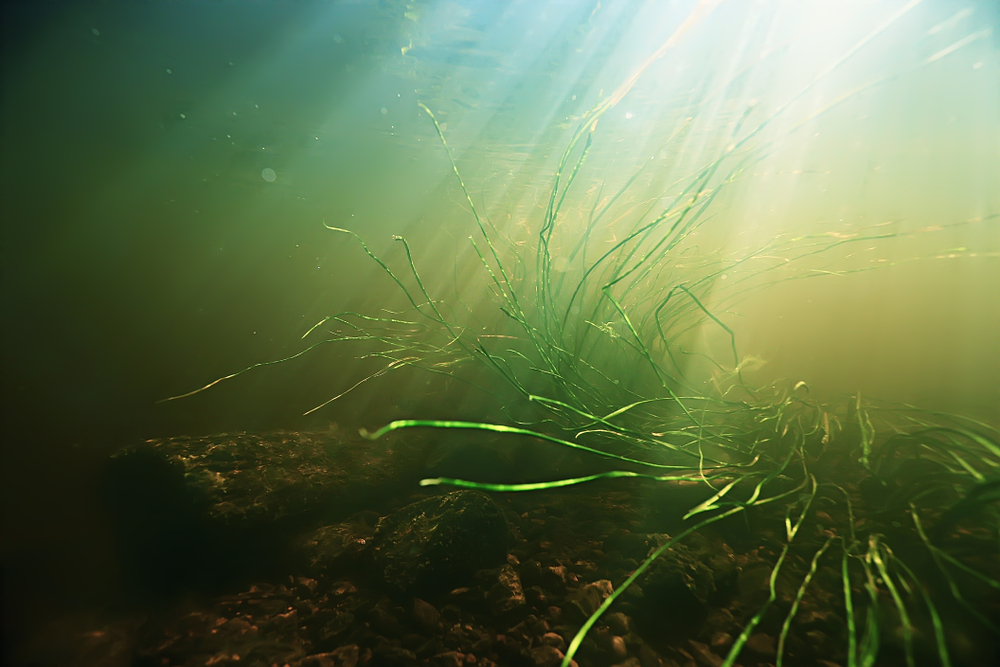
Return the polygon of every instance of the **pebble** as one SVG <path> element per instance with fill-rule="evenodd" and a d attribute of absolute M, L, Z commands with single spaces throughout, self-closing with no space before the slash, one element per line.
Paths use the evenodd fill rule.
<path fill-rule="evenodd" d="M 611 649 L 616 658 L 623 659 L 627 657 L 628 653 L 627 647 L 624 639 L 620 636 L 615 635 L 611 639 Z"/>
<path fill-rule="evenodd" d="M 565 641 L 559 634 L 552 632 L 546 632 L 541 638 L 541 643 L 545 645 L 552 646 L 561 651 L 565 651 L 566 646 Z"/>
<path fill-rule="evenodd" d="M 774 638 L 764 633 L 757 633 L 750 636 L 746 643 L 746 648 L 761 656 L 767 657 L 771 657 L 776 655 Z"/>

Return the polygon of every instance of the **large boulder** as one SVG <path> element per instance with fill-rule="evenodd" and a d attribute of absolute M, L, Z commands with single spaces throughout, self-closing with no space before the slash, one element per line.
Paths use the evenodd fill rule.
<path fill-rule="evenodd" d="M 426 499 L 407 506 L 381 519 L 372 542 L 372 565 L 390 588 L 407 595 L 432 596 L 472 582 L 475 571 L 499 566 L 507 561 L 508 526 L 501 510 L 487 494 L 477 491 L 462 490 Z"/>
<path fill-rule="evenodd" d="M 112 516 L 124 566 L 133 575 L 134 590 L 170 594 L 178 588 L 215 589 L 241 577 L 280 567 L 297 545 L 295 537 L 311 529 L 340 521 L 360 510 L 374 508 L 415 487 L 418 468 L 409 460 L 413 450 L 402 442 L 388 439 L 375 443 L 335 432 L 309 433 L 281 432 L 265 434 L 221 434 L 203 437 L 156 438 L 118 452 L 108 461 L 102 482 L 103 497 Z"/>

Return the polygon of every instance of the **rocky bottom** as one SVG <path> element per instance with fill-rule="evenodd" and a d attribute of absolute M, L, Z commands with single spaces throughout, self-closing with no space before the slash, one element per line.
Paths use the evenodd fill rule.
<path fill-rule="evenodd" d="M 128 504 L 117 498 L 115 507 L 141 507 L 123 533 L 138 538 L 148 575 L 167 577 L 170 562 L 188 562 L 163 584 L 155 605 L 147 601 L 115 621 L 73 633 L 72 659 L 33 662 L 98 667 L 236 666 L 319 667 L 497 666 L 556 667 L 589 617 L 637 571 L 650 554 L 689 527 L 680 517 L 704 499 L 705 489 L 697 484 L 659 484 L 638 480 L 607 480 L 560 490 L 498 493 L 387 483 L 413 467 L 406 448 L 340 448 L 334 456 L 296 435 L 294 457 L 284 454 L 265 459 L 261 453 L 287 451 L 288 434 L 266 440 L 231 437 L 148 443 L 145 448 L 186 472 L 162 478 L 145 454 L 126 470 Z M 570 663 L 585 667 L 719 667 L 735 644 L 743 643 L 734 665 L 848 666 L 849 633 L 840 556 L 822 547 L 840 540 L 837 529 L 882 530 L 882 520 L 857 501 L 850 515 L 840 503 L 819 501 L 785 557 L 785 508 L 751 509 L 704 528 L 671 545 L 614 601 L 581 642 Z M 948 597 L 944 583 L 934 596 L 945 625 L 952 666 L 997 664 L 997 639 L 978 630 Z M 183 488 L 208 489 L 204 505 L 177 500 L 165 517 L 189 505 L 201 552 L 188 554 L 179 541 L 194 528 L 136 534 L 165 492 L 149 480 L 174 478 Z M 879 665 L 906 665 L 899 619 L 888 593 L 878 592 Z M 916 665 L 937 664 L 936 632 L 925 618 L 910 618 Z M 867 583 L 856 571 L 850 578 L 859 642 L 866 622 Z M 339 518 L 325 521 L 299 507 L 304 497 L 324 507 L 340 504 Z M 975 602 L 986 617 L 1000 616 L 1000 595 L 985 589 Z M 997 569 L 995 553 L 965 554 L 968 565 L 990 572 Z M 889 535 L 890 541 L 917 563 L 922 545 Z M 843 483 L 847 492 L 860 498 L 858 484 Z M 267 478 L 249 478 L 255 470 L 266 471 Z M 215 579 L 236 570 L 239 577 Z"/>
<path fill-rule="evenodd" d="M 381 552 L 392 539 L 379 533 L 387 518 L 365 510 L 340 524 L 315 531 L 303 543 L 310 556 L 300 569 L 278 580 L 262 581 L 237 592 L 151 614 L 127 633 L 106 628 L 102 636 L 130 654 L 134 665 L 274 665 L 332 667 L 434 665 L 441 667 L 511 665 L 550 667 L 560 664 L 580 626 L 668 535 L 650 530 L 663 523 L 657 510 L 633 492 L 603 489 L 598 491 L 495 495 L 490 499 L 477 492 L 453 492 L 452 497 L 469 495 L 499 508 L 509 527 L 509 545 L 503 565 L 476 570 L 467 585 L 436 587 L 434 579 L 408 573 Z M 770 573 L 781 545 L 778 536 L 763 533 L 750 540 L 746 525 L 734 520 L 728 528 L 753 548 L 731 546 L 720 532 L 692 535 L 665 553 L 599 620 L 575 654 L 574 663 L 584 666 L 719 666 L 747 621 L 768 600 Z M 835 609 L 841 576 L 832 563 L 821 566 L 799 607 L 785 644 L 786 664 L 844 665 L 844 619 Z M 797 590 L 778 579 L 776 602 L 751 635 L 737 661 L 741 665 L 774 664 L 781 626 Z M 413 521 L 404 527 L 404 548 L 414 551 L 413 563 L 420 569 L 419 548 L 406 540 L 424 541 Z M 438 532 L 448 517 L 438 517 L 424 528 Z M 438 500 L 417 495 L 416 509 Z M 99 654 L 100 636 L 94 635 L 92 653 Z M 419 587 L 419 596 L 406 592 L 412 586 Z"/>

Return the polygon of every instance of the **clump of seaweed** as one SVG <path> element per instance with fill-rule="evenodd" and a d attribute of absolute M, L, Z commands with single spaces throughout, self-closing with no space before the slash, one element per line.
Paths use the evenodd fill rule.
<path fill-rule="evenodd" d="M 995 620 L 1000 592 L 1000 567 L 995 556 L 1000 542 L 1000 435 L 989 424 L 966 418 L 854 397 L 834 405 L 810 400 L 807 386 L 753 386 L 744 380 L 736 335 L 719 314 L 753 291 L 783 281 L 858 270 L 799 270 L 795 267 L 844 245 L 882 241 L 897 235 L 878 227 L 844 238 L 827 236 L 777 237 L 765 246 L 731 253 L 703 251 L 691 237 L 712 219 L 713 202 L 770 148 L 769 142 L 753 143 L 774 118 L 887 25 L 862 40 L 775 112 L 751 126 L 751 107 L 745 108 L 717 155 L 685 178 L 680 195 L 664 208 L 637 206 L 629 231 L 598 255 L 587 241 L 640 174 L 634 174 L 618 191 L 590 206 L 585 228 L 574 237 L 559 227 L 571 191 L 586 163 L 601 117 L 627 94 L 658 51 L 613 93 L 585 114 L 559 160 L 530 257 L 525 257 L 475 205 L 432 109 L 421 104 L 443 146 L 479 233 L 469 240 L 505 320 L 488 335 L 466 326 L 427 289 L 405 237 L 396 236 L 407 257 L 401 273 L 375 254 L 357 232 L 328 225 L 330 231 L 351 236 L 394 282 L 411 307 L 406 312 L 380 315 L 341 313 L 323 319 L 303 339 L 333 324 L 342 328 L 293 356 L 332 342 L 366 341 L 376 347 L 367 355 L 385 360 L 382 368 L 353 386 L 408 366 L 458 378 L 470 362 L 487 369 L 543 416 L 524 423 L 504 404 L 509 423 L 415 419 L 394 421 L 365 436 L 375 440 L 395 430 L 418 428 L 477 431 L 545 441 L 603 458 L 610 469 L 585 476 L 531 483 L 496 484 L 453 478 L 423 479 L 421 485 L 444 485 L 507 493 L 559 488 L 607 479 L 694 483 L 704 488 L 704 500 L 681 512 L 685 527 L 652 552 L 584 624 L 566 651 L 563 666 L 569 665 L 587 633 L 616 600 L 663 553 L 696 532 L 740 514 L 773 528 L 777 556 L 769 577 L 768 597 L 746 621 L 722 665 L 734 665 L 751 635 L 768 613 L 782 616 L 774 664 L 786 664 L 788 635 L 804 598 L 816 588 L 821 564 L 838 572 L 836 607 L 845 624 L 840 652 L 849 667 L 868 666 L 884 660 L 913 666 L 933 655 L 942 666 L 952 665 L 948 624 L 972 620 L 982 631 L 1000 637 Z M 707 328 L 722 336 L 727 349 L 720 359 L 687 346 L 692 333 Z M 713 371 L 709 383 L 690 369 L 696 357 Z M 555 246 L 575 271 L 555 270 Z M 793 583 L 791 597 L 778 595 L 778 579 Z M 257 364 L 197 390 L 256 368 Z M 668 143 L 686 130 L 683 121 Z"/>

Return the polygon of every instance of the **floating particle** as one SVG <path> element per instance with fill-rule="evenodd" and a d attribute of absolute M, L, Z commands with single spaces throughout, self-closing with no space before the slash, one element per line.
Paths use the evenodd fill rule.
<path fill-rule="evenodd" d="M 272 168 L 268 167 L 261 170 L 261 176 L 265 181 L 270 183 L 275 181 L 277 176 L 275 171 Z"/>

